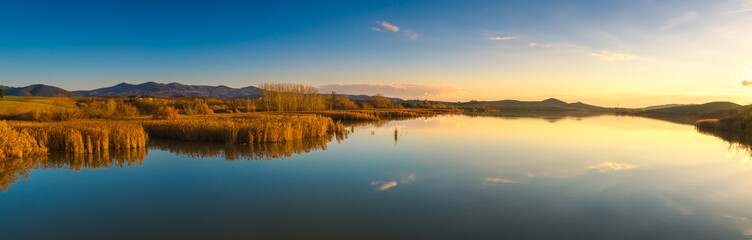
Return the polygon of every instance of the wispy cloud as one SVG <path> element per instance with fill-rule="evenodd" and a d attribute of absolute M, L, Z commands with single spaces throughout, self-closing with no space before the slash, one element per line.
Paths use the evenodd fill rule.
<path fill-rule="evenodd" d="M 597 53 L 592 52 L 588 55 L 607 61 L 616 61 L 629 60 L 638 58 L 639 57 L 633 55 L 622 53 L 612 52 L 605 50 L 603 50 Z"/>
<path fill-rule="evenodd" d="M 485 178 L 486 183 L 487 182 L 494 183 L 516 183 L 513 180 L 501 178 L 500 178 L 489 177 Z"/>
<path fill-rule="evenodd" d="M 729 72 L 729 78 L 734 81 L 741 81 L 742 86 L 752 86 L 752 81 L 749 81 L 748 78 L 744 77 L 742 77 L 733 72 Z M 752 77 L 752 69 L 748 68 L 745 68 L 744 70 L 747 74 L 748 77 Z"/>
<path fill-rule="evenodd" d="M 608 161 L 610 162 L 604 162 L 600 163 L 587 167 L 587 169 L 597 170 L 600 172 L 607 172 L 612 171 L 627 170 L 635 168 L 635 166 L 630 164 L 613 162 Z"/>
<path fill-rule="evenodd" d="M 385 191 L 397 186 L 398 186 L 398 183 L 395 181 L 374 181 L 370 183 L 372 184 L 371 185 L 377 186 L 377 189 L 381 191 Z"/>
<path fill-rule="evenodd" d="M 464 98 L 469 94 L 466 90 L 445 86 L 424 85 L 414 84 L 371 84 L 366 83 L 362 84 L 341 84 L 327 85 L 318 87 L 319 92 L 323 92 L 326 93 L 334 91 L 345 94 L 357 94 L 374 95 L 379 93 L 391 97 L 396 97 L 406 99 L 450 100 L 455 100 Z"/>
<path fill-rule="evenodd" d="M 370 28 L 374 31 L 381 32 L 388 32 L 401 33 L 406 39 L 413 40 L 418 40 L 419 36 L 419 34 L 409 29 L 401 30 L 401 28 L 395 25 L 388 22 L 382 21 L 376 21 L 377 25 Z"/>
<path fill-rule="evenodd" d="M 419 33 L 416 33 L 410 30 L 407 30 L 403 31 L 406 37 L 412 40 L 418 40 L 419 35 L 417 34 Z"/>
<path fill-rule="evenodd" d="M 505 37 L 496 36 L 492 37 L 489 37 L 486 39 L 494 41 L 503 40 L 508 40 L 517 39 L 520 37 L 509 36 Z"/>
<path fill-rule="evenodd" d="M 697 12 L 693 11 L 689 11 L 680 15 L 669 20 L 668 21 L 661 29 L 663 30 L 667 30 L 690 22 L 697 18 L 699 14 Z"/>
<path fill-rule="evenodd" d="M 725 14 L 730 14 L 745 13 L 752 12 L 752 9 L 741 9 L 737 10 L 729 11 L 725 12 Z"/>
<path fill-rule="evenodd" d="M 372 187 L 373 186 L 377 186 L 376 190 L 384 191 L 388 190 L 397 186 L 401 183 L 401 184 L 406 185 L 410 184 L 416 181 L 416 177 L 414 173 L 411 173 L 399 180 L 399 184 L 396 180 L 389 180 L 391 181 L 383 180 L 379 180 L 371 182 Z"/>
<path fill-rule="evenodd" d="M 392 24 L 388 22 L 382 21 L 377 21 L 376 23 L 380 26 L 370 28 L 375 31 L 379 31 L 381 32 L 386 31 L 397 32 L 401 29 L 399 27 Z"/>

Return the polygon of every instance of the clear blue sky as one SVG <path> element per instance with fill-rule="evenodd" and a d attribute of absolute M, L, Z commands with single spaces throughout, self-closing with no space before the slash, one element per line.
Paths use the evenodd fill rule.
<path fill-rule="evenodd" d="M 138 1 L 6 1 L 0 1 L 0 85 L 23 86 L 35 83 L 49 84 L 72 90 L 99 88 L 123 82 L 139 83 L 149 81 L 241 87 L 266 82 L 295 82 L 318 86 L 328 90 L 368 92 L 369 85 L 388 94 L 408 94 L 450 100 L 558 97 L 568 100 L 589 100 L 612 104 L 614 96 L 703 96 L 745 101 L 748 91 L 739 83 L 752 75 L 745 68 L 752 67 L 751 28 L 752 2 L 745 0 L 719 1 L 360 1 L 320 2 Z"/>

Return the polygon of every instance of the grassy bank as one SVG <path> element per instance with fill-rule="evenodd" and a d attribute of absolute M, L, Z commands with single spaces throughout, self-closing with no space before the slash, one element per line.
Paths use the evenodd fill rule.
<path fill-rule="evenodd" d="M 733 132 L 745 134 L 752 134 L 752 105 L 732 110 L 718 112 L 707 116 L 710 118 L 699 120 L 695 124 L 698 129 L 704 131 L 720 131 Z"/>

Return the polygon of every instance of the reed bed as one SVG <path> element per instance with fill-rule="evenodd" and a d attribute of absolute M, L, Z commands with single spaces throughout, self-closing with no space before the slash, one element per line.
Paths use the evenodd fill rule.
<path fill-rule="evenodd" d="M 46 148 L 38 144 L 37 140 L 30 135 L 27 131 L 19 131 L 15 130 L 8 125 L 6 121 L 0 121 L 0 145 L 0 159 L 13 158 L 20 158 L 32 155 L 39 155 L 47 152 Z"/>
<path fill-rule="evenodd" d="M 73 122 L 33 123 L 26 122 L 17 124 L 13 127 L 18 129 L 23 133 L 27 134 L 35 140 L 38 147 L 46 149 L 48 151 L 64 151 L 74 153 L 89 153 L 102 152 L 115 149 L 141 148 L 145 147 L 148 140 L 148 136 L 142 127 L 135 123 L 108 121 L 77 121 Z"/>
<path fill-rule="evenodd" d="M 298 139 L 324 136 L 329 132 L 347 131 L 342 123 L 334 122 L 331 118 L 315 115 L 293 114 L 234 114 L 225 116 L 207 116 L 167 120 L 148 120 L 141 123 L 150 136 L 189 141 L 201 141 L 224 142 L 228 144 L 243 143 L 282 142 Z"/>
<path fill-rule="evenodd" d="M 323 111 L 295 112 L 301 114 L 311 114 L 324 116 L 332 118 L 334 121 L 351 122 L 369 122 L 385 120 L 392 120 L 405 119 L 434 116 L 439 114 L 455 112 L 450 109 L 371 109 L 369 110 L 347 110 Z"/>

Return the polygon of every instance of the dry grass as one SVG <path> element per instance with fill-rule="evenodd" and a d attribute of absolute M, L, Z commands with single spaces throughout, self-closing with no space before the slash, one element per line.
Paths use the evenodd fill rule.
<path fill-rule="evenodd" d="M 335 121 L 350 122 L 366 122 L 386 120 L 408 119 L 413 118 L 434 116 L 438 114 L 455 112 L 450 109 L 371 109 L 369 110 L 347 110 L 325 111 L 298 112 L 302 114 L 314 114 L 329 117 Z"/>
<path fill-rule="evenodd" d="M 39 155 L 47 152 L 46 148 L 38 144 L 37 140 L 30 135 L 27 131 L 18 131 L 13 129 L 4 121 L 0 121 L 0 159 L 13 158 L 20 158 L 33 155 Z"/>
<path fill-rule="evenodd" d="M 719 121 L 718 119 L 704 119 L 702 120 L 698 120 L 695 125 L 696 125 L 697 128 L 707 130 L 716 129 Z"/>
<path fill-rule="evenodd" d="M 141 122 L 150 136 L 189 141 L 203 141 L 224 142 L 228 144 L 241 143 L 282 142 L 298 139 L 325 136 L 328 132 L 345 131 L 344 126 L 335 122 L 330 118 L 313 115 L 271 114 L 235 114 L 222 116 L 206 116 L 169 120 L 152 120 Z"/>

